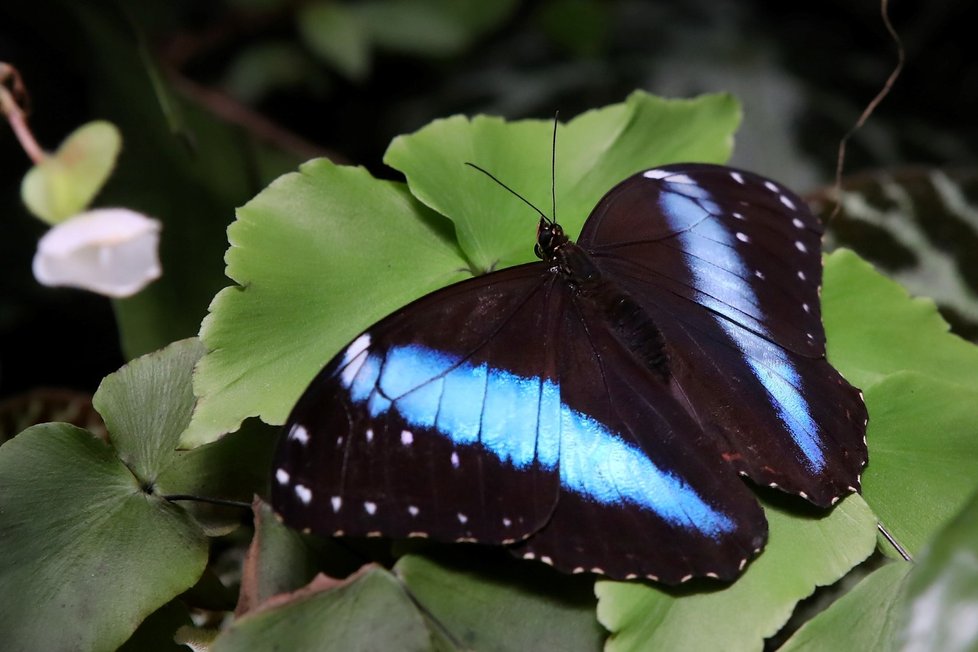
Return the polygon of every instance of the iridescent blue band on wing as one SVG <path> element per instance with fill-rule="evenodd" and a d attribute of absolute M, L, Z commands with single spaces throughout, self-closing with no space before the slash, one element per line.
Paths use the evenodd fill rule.
<path fill-rule="evenodd" d="M 734 521 L 708 504 L 684 479 L 657 467 L 646 454 L 594 419 L 561 403 L 559 385 L 549 379 L 525 378 L 508 371 L 464 362 L 444 353 L 417 345 L 400 346 L 373 353 L 359 344 L 350 348 L 338 373 L 353 402 L 366 403 L 372 418 L 394 409 L 410 426 L 428 428 L 460 446 L 476 445 L 517 469 L 537 464 L 551 470 L 559 465 L 561 487 L 602 504 L 631 503 L 653 511 L 671 525 L 697 531 L 716 538 L 735 529 Z"/>

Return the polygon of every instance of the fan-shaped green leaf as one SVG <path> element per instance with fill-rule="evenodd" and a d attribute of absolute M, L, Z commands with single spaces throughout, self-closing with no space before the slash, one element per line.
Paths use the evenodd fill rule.
<path fill-rule="evenodd" d="M 404 555 L 394 569 L 418 604 L 466 649 L 502 652 L 538 649 L 596 651 L 601 649 L 606 633 L 596 621 L 593 582 L 583 576 L 561 576 L 545 566 L 515 562 L 509 558 L 499 561 L 487 554 L 476 567 L 441 557 L 436 560 L 416 555 Z"/>
<path fill-rule="evenodd" d="M 28 429 L 0 447 L 0 623 L 3 649 L 14 651 L 57 650 L 113 650 L 127 640 L 144 618 L 196 582 L 207 561 L 207 545 L 202 531 L 185 511 L 148 492 L 108 445 L 85 431 L 66 424 L 42 424 Z"/>
<path fill-rule="evenodd" d="M 595 589 L 599 598 L 598 619 L 613 633 L 606 648 L 609 652 L 640 650 L 762 650 L 764 639 L 773 635 L 787 622 L 797 602 L 811 594 L 816 587 L 833 583 L 873 552 L 876 541 L 874 516 L 860 496 L 851 496 L 822 518 L 807 517 L 767 505 L 766 510 L 770 531 L 769 541 L 765 549 L 736 583 L 714 591 L 672 590 L 636 583 L 599 581 Z"/>

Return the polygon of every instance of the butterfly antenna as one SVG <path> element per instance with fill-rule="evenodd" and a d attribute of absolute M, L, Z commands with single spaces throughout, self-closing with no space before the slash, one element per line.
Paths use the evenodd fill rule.
<path fill-rule="evenodd" d="M 552 193 L 552 210 L 553 220 L 556 221 L 556 204 L 555 181 L 555 171 L 556 149 L 557 130 L 558 124 L 559 110 L 556 110 L 554 116 L 553 134 L 552 145 L 552 159 L 551 163 L 552 181 L 551 187 Z"/>
<path fill-rule="evenodd" d="M 469 166 L 483 173 L 502 187 L 518 198 L 530 207 L 542 217 L 545 220 L 553 224 L 554 221 L 524 197 L 508 186 L 488 171 L 473 163 L 469 162 L 465 162 L 465 165 Z"/>

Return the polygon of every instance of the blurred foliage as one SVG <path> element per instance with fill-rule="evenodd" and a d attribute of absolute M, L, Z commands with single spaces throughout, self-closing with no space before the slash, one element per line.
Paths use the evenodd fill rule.
<path fill-rule="evenodd" d="M 391 137 L 455 112 L 544 117 L 559 109 L 566 115 L 619 100 L 636 87 L 676 97 L 717 90 L 734 92 L 745 106 L 732 163 L 776 177 L 801 191 L 830 182 L 838 138 L 848 129 L 894 63 L 894 48 L 883 30 L 875 3 L 830 2 L 801 7 L 756 1 L 698 0 L 682 4 L 636 0 L 557 0 L 487 3 L 474 0 L 373 0 L 369 2 L 250 0 L 148 2 L 47 0 L 0 5 L 0 57 L 20 67 L 32 97 L 32 124 L 42 143 L 52 148 L 80 123 L 97 118 L 111 119 L 121 126 L 125 140 L 118 173 L 97 204 L 127 203 L 165 221 L 163 260 L 168 275 L 143 295 L 115 306 L 126 356 L 148 351 L 176 338 L 195 334 L 210 298 L 223 283 L 224 230 L 234 211 L 276 175 L 317 154 L 364 164 L 377 176 L 394 177 L 379 161 Z M 7 217 L 0 250 L 6 268 L 0 278 L 0 394 L 7 395 L 44 384 L 92 391 L 100 377 L 121 363 L 107 300 L 68 290 L 39 290 L 30 275 L 30 256 L 41 228 L 27 217 L 15 190 L 29 164 L 5 129 L 0 137 L 0 210 Z M 847 169 L 883 168 L 906 163 L 974 166 L 978 132 L 972 116 L 978 103 L 978 61 L 967 55 L 967 30 L 978 8 L 953 1 L 892 6 L 894 21 L 907 46 L 909 63 L 895 90 L 851 144 Z M 65 313 L 77 316 L 69 333 L 52 325 Z"/>

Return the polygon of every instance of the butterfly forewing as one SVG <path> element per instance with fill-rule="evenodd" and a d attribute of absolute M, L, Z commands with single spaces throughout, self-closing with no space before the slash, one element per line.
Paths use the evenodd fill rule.
<path fill-rule="evenodd" d="M 822 226 L 796 195 L 781 185 L 748 172 L 714 165 L 688 164 L 660 168 L 637 174 L 612 189 L 599 203 L 585 225 L 578 243 L 599 259 L 615 262 L 618 274 L 627 273 L 640 284 L 663 288 L 799 354 L 817 357 L 824 355 L 824 333 L 820 322 L 818 288 L 821 277 L 820 242 Z"/>
<path fill-rule="evenodd" d="M 662 330 L 680 399 L 705 431 L 714 438 L 724 459 L 758 483 L 796 492 L 823 506 L 856 489 L 867 458 L 864 438 L 866 413 L 861 397 L 824 359 L 824 335 L 818 311 L 818 288 L 821 277 L 818 222 L 799 199 L 780 185 L 752 174 L 718 166 L 686 165 L 658 169 L 633 176 L 608 193 L 594 213 L 601 219 L 587 222 L 580 245 L 592 248 L 595 263 L 638 301 Z M 624 244 L 606 236 L 605 231 L 630 234 Z M 628 208 L 641 200 L 648 208 L 640 214 Z"/>
<path fill-rule="evenodd" d="M 291 525 L 326 535 L 428 536 L 442 540 L 476 540 L 490 544 L 521 540 L 544 525 L 557 501 L 558 478 L 553 451 L 537 450 L 540 416 L 548 404 L 544 382 L 556 376 L 556 343 L 528 335 L 547 331 L 548 306 L 553 277 L 541 262 L 460 283 L 427 296 L 368 329 L 337 355 L 317 377 L 294 408 L 278 451 L 272 497 L 274 506 Z M 513 348 L 512 341 L 524 341 L 530 345 Z"/>

